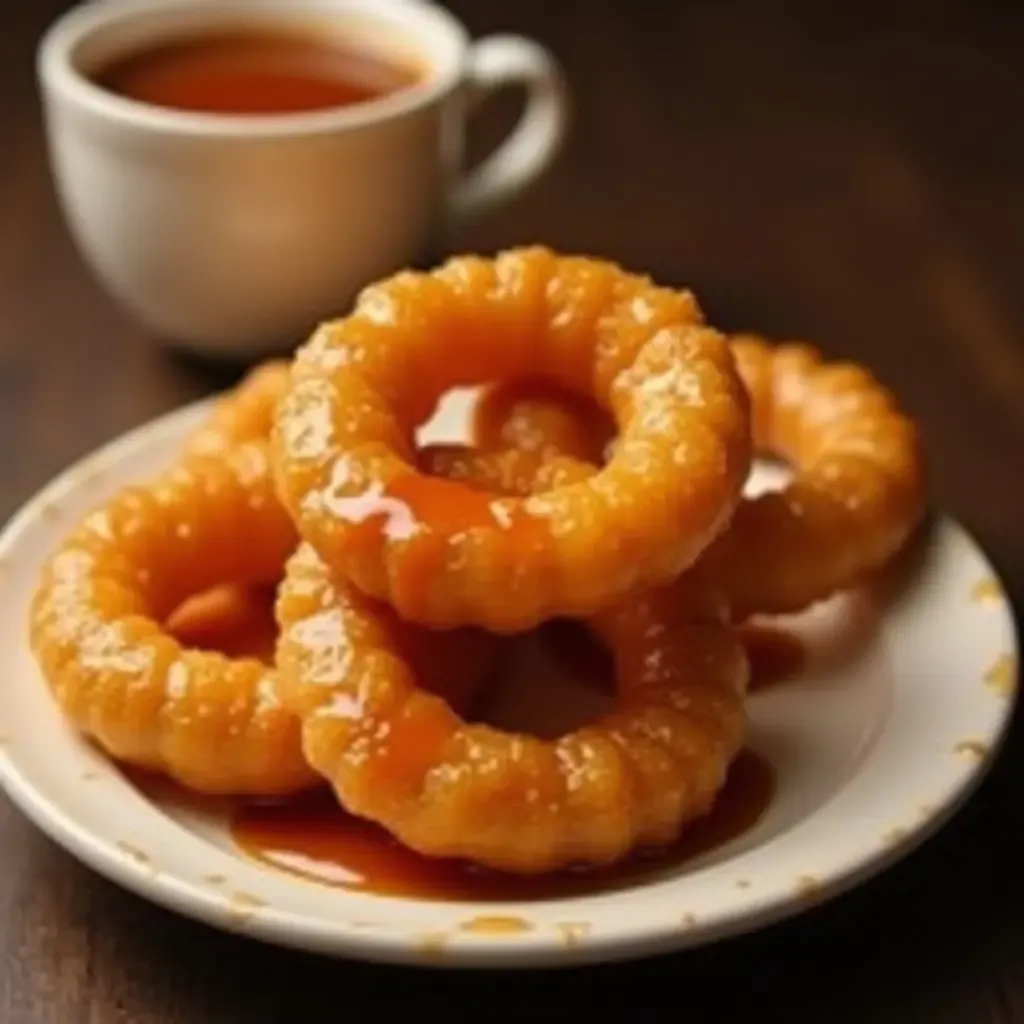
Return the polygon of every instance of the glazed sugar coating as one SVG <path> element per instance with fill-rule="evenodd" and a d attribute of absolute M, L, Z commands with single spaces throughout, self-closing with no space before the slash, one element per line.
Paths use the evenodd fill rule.
<path fill-rule="evenodd" d="M 591 400 L 535 379 L 503 381 L 484 390 L 474 409 L 472 436 L 476 446 L 486 451 L 512 449 L 549 456 L 562 455 L 598 465 L 602 463 L 616 433 L 611 418 Z"/>
<path fill-rule="evenodd" d="M 898 552 L 922 520 L 926 503 L 926 469 L 920 437 L 912 420 L 901 411 L 893 395 L 863 368 L 851 363 L 825 361 L 812 347 L 793 343 L 775 346 L 753 335 L 734 338 L 733 349 L 738 367 L 752 398 L 756 449 L 784 459 L 794 467 L 794 478 L 783 490 L 740 503 L 730 533 L 707 553 L 707 566 L 726 586 L 738 615 L 794 612 L 859 582 L 868 573 L 878 570 Z"/>
<path fill-rule="evenodd" d="M 47 562 L 32 606 L 30 640 L 33 652 L 62 710 L 74 724 L 116 759 L 165 773 L 186 786 L 202 792 L 271 795 L 293 792 L 316 782 L 302 756 L 295 720 L 279 703 L 275 673 L 257 658 L 232 659 L 221 653 L 183 648 L 167 631 L 162 623 L 187 597 L 223 584 L 270 585 L 279 579 L 297 540 L 293 525 L 274 495 L 266 446 L 241 446 L 221 458 L 196 459 L 173 468 L 150 486 L 127 488 L 83 520 Z"/>
<path fill-rule="evenodd" d="M 168 633 L 185 647 L 217 651 L 230 657 L 251 657 L 273 666 L 277 637 L 277 630 L 272 611 L 277 588 L 268 586 L 250 587 L 223 585 L 191 596 L 170 614 L 164 623 Z"/>
<path fill-rule="evenodd" d="M 530 248 L 508 251 L 493 259 L 458 257 L 431 274 L 405 272 L 363 291 L 351 316 L 322 326 L 296 355 L 290 388 L 279 406 L 272 436 L 280 491 L 303 536 L 325 560 L 367 594 L 391 603 L 405 619 L 439 627 L 479 625 L 497 632 L 522 631 L 553 615 L 589 615 L 638 587 L 666 582 L 691 564 L 728 522 L 749 467 L 750 439 L 747 400 L 722 336 L 703 325 L 692 295 L 661 288 L 610 263 Z M 448 389 L 528 373 L 596 400 L 615 420 L 619 437 L 610 461 L 595 475 L 528 497 L 506 496 L 423 475 L 415 466 L 412 435 Z"/>
<path fill-rule="evenodd" d="M 690 821 L 709 811 L 744 737 L 747 665 L 742 645 L 728 621 L 727 606 L 693 573 L 667 588 L 648 592 L 593 620 L 593 627 L 615 655 L 619 694 L 617 706 L 601 719 L 552 741 L 464 722 L 446 702 L 425 692 L 392 638 L 389 613 L 326 565 L 311 545 L 303 545 L 290 561 L 277 601 L 282 699 L 303 718 L 303 747 L 310 764 L 324 775 L 347 810 L 380 823 L 406 845 L 426 855 L 460 858 L 505 871 L 534 874 L 574 865 L 614 863 L 638 847 L 670 843 Z M 509 485 L 520 493 L 585 479 L 595 468 L 563 459 L 547 465 L 538 456 L 519 452 L 484 455 L 463 448 L 424 452 L 425 466 L 483 486 Z"/>
<path fill-rule="evenodd" d="M 187 600 L 173 612 L 166 622 L 167 631 L 184 646 L 217 651 L 234 658 L 253 657 L 270 666 L 274 666 L 278 634 L 274 613 L 277 587 L 244 587 L 229 585 L 202 592 Z M 469 711 L 485 686 L 502 650 L 501 640 L 481 630 L 469 629 L 442 632 L 424 629 L 398 620 L 385 606 L 380 614 L 391 616 L 394 642 L 415 670 L 424 688 L 440 695 L 453 707 L 463 712 Z"/>
<path fill-rule="evenodd" d="M 740 503 L 729 529 L 707 551 L 701 563 L 722 582 L 733 603 L 737 619 L 760 613 L 793 613 L 854 584 L 894 556 L 920 522 L 925 506 L 925 467 L 919 437 L 912 421 L 901 412 L 894 397 L 863 368 L 849 363 L 828 363 L 810 346 L 793 343 L 776 345 L 747 334 L 733 340 L 732 351 L 750 397 L 756 453 L 781 458 L 790 462 L 795 476 L 783 490 Z M 559 392 L 511 383 L 495 385 L 483 393 L 475 411 L 475 441 L 487 451 L 503 447 L 572 453 L 601 447 L 609 424 L 594 407 L 582 409 Z"/>
<path fill-rule="evenodd" d="M 266 361 L 256 366 L 234 387 L 215 401 L 211 413 L 186 440 L 184 450 L 186 456 L 209 456 L 222 454 L 240 444 L 267 440 L 270 434 L 276 403 L 286 390 L 289 380 L 289 360 L 274 359 Z"/>
<path fill-rule="evenodd" d="M 275 589 L 298 540 L 293 525 L 274 493 L 266 444 L 238 445 L 218 456 L 185 461 L 148 486 L 127 489 L 83 520 L 46 563 L 31 611 L 30 642 L 39 665 L 65 715 L 117 760 L 165 773 L 188 788 L 206 793 L 277 796 L 303 789 L 320 781 L 302 757 L 298 720 L 279 701 L 277 674 L 267 654 L 267 618 L 260 619 L 258 590 Z M 412 663 L 423 666 L 424 685 L 441 691 L 456 707 L 466 708 L 485 678 L 497 641 L 483 634 L 437 635 L 407 627 L 401 643 Z M 209 649 L 206 644 L 226 641 L 225 649 Z"/>

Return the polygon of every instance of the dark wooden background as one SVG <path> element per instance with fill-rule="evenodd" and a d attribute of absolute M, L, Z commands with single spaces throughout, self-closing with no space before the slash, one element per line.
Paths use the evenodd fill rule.
<path fill-rule="evenodd" d="M 576 116 L 571 143 L 556 169 L 530 193 L 459 239 L 459 246 L 487 248 L 534 240 L 615 257 L 668 281 L 691 284 L 720 326 L 802 336 L 868 363 L 898 391 L 927 432 L 937 501 L 971 527 L 992 554 L 1018 602 L 1024 589 L 1024 15 L 998 3 L 794 4 L 625 0 L 460 0 L 452 5 L 476 34 L 509 29 L 537 36 L 560 55 L 575 90 Z M 0 796 L 0 1020 L 4 1024 L 304 1022 L 380 1010 L 474 1020 L 499 1008 L 538 1014 L 597 1008 L 615 992 L 629 1008 L 702 1021 L 761 1020 L 939 1024 L 1024 1021 L 1024 845 L 1017 830 L 1024 755 L 1017 735 L 979 797 L 951 826 L 890 875 L 798 921 L 717 948 L 638 965 L 524 978 L 401 972 L 328 962 L 227 937 L 164 913 L 99 880 L 36 833 Z M 27 0 L 4 5 L 0 17 L 0 291 L 0 513 L 6 515 L 70 460 L 125 429 L 225 383 L 227 378 L 162 352 L 98 290 L 75 255 L 54 203 L 41 137 L 31 58 L 39 32 L 66 3 Z M 498 102 L 479 130 L 481 146 L 503 127 L 512 109 Z"/>

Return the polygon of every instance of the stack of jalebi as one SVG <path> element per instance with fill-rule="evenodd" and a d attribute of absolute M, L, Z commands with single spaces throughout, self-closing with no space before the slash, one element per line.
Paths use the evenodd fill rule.
<path fill-rule="evenodd" d="M 487 258 L 456 257 L 431 273 L 404 272 L 364 289 L 349 316 L 320 326 L 291 359 L 254 369 L 187 441 L 178 464 L 151 483 L 126 490 L 85 518 L 48 561 L 32 611 L 31 643 L 56 699 L 73 724 L 118 760 L 156 770 L 203 792 L 281 796 L 327 782 L 346 811 L 378 823 L 413 850 L 523 874 L 618 862 L 638 849 L 666 845 L 712 807 L 745 740 L 748 665 L 737 626 L 752 614 L 793 612 L 858 583 L 896 555 L 923 516 L 923 462 L 914 426 L 883 387 L 855 364 L 829 364 L 808 346 L 725 337 L 705 323 L 695 298 L 603 261 L 526 247 Z M 614 657 L 618 697 L 605 715 L 551 741 L 468 721 L 463 717 L 488 679 L 500 644 L 557 616 L 580 619 Z M 276 587 L 276 650 L 250 656 L 203 646 L 201 594 L 241 609 L 251 588 Z M 449 389 L 482 384 L 471 444 L 417 448 L 416 433 Z M 784 490 L 748 500 L 742 494 L 755 454 L 786 459 L 794 473 Z"/>

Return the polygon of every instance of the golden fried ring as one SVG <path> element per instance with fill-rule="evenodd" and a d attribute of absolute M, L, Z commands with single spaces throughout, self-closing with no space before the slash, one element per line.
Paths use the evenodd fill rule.
<path fill-rule="evenodd" d="M 475 446 L 489 452 L 513 449 L 549 457 L 564 456 L 599 465 L 606 460 L 615 432 L 611 418 L 592 401 L 537 379 L 503 381 L 484 390 L 474 407 L 471 431 Z"/>
<path fill-rule="evenodd" d="M 826 363 L 814 348 L 801 344 L 772 345 L 753 335 L 735 337 L 731 348 L 751 399 L 755 448 L 759 454 L 783 458 L 794 467 L 794 478 L 783 490 L 740 502 L 729 530 L 710 547 L 701 561 L 726 589 L 738 620 L 756 613 L 793 613 L 854 584 L 892 559 L 919 523 L 925 508 L 925 467 L 919 436 L 911 420 L 901 412 L 894 397 L 864 369 L 851 363 Z M 483 394 L 475 410 L 475 443 L 488 450 L 508 446 L 590 456 L 604 444 L 607 425 L 593 424 L 593 410 L 585 418 L 555 393 L 499 384 Z"/>
<path fill-rule="evenodd" d="M 325 564 L 310 544 L 302 546 L 290 561 L 277 601 L 282 699 L 303 718 L 303 748 L 310 764 L 324 775 L 347 810 L 380 823 L 406 845 L 426 855 L 459 858 L 510 872 L 539 873 L 572 865 L 613 863 L 637 847 L 670 844 L 685 824 L 709 811 L 744 737 L 747 660 L 724 603 L 693 573 L 667 588 L 646 593 L 592 620 L 593 628 L 615 655 L 619 696 L 616 707 L 595 722 L 552 741 L 464 722 L 444 701 L 423 691 L 395 646 L 379 606 Z M 500 492 L 523 493 L 585 479 L 595 468 L 563 459 L 547 463 L 537 456 L 514 451 L 485 456 L 462 448 L 424 452 L 424 467 Z"/>
<path fill-rule="evenodd" d="M 243 443 L 265 441 L 269 438 L 276 403 L 285 391 L 289 380 L 290 361 L 274 359 L 261 363 L 248 372 L 236 386 L 217 398 L 209 415 L 185 441 L 184 450 L 186 457 L 220 455 Z"/>
<path fill-rule="evenodd" d="M 88 515 L 47 561 L 31 610 L 30 641 L 34 654 L 62 710 L 77 727 L 117 760 L 162 772 L 191 789 L 209 793 L 272 796 L 298 791 L 319 781 L 302 756 L 298 722 L 278 701 L 276 672 L 257 658 L 231 658 L 220 652 L 186 647 L 173 637 L 164 621 L 178 619 L 185 599 L 228 583 L 241 587 L 277 585 L 297 541 L 294 527 L 273 491 L 266 445 L 242 445 L 216 458 L 198 458 L 173 468 L 150 486 L 124 489 L 101 509 Z M 463 707 L 476 677 L 476 647 L 454 636 L 445 642 L 460 652 L 467 676 L 454 673 L 443 691 Z M 452 666 L 455 660 L 438 643 L 425 652 L 410 644 L 411 658 L 428 654 L 441 665 Z"/>
<path fill-rule="evenodd" d="M 185 647 L 217 651 L 230 657 L 253 657 L 268 665 L 273 665 L 277 638 L 277 629 L 273 613 L 276 587 L 223 585 L 190 596 L 167 617 L 164 624 L 169 634 Z"/>
<path fill-rule="evenodd" d="M 749 467 L 750 447 L 747 400 L 722 336 L 704 325 L 691 294 L 661 288 L 610 263 L 530 248 L 506 252 L 493 259 L 455 258 L 431 274 L 405 272 L 363 291 L 351 316 L 322 326 L 297 354 L 291 387 L 280 404 L 273 432 L 279 489 L 305 540 L 363 591 L 392 604 L 405 619 L 435 626 L 475 624 L 503 633 L 527 628 L 552 615 L 587 615 L 638 586 L 665 582 L 689 566 L 728 522 Z M 527 371 L 597 400 L 614 417 L 619 434 L 612 460 L 596 474 L 529 497 L 490 494 L 420 473 L 414 463 L 413 434 L 449 388 L 523 375 Z"/>

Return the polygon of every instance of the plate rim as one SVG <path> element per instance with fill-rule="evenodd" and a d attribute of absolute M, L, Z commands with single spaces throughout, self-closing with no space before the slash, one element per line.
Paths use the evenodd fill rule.
<path fill-rule="evenodd" d="M 543 968 L 625 960 L 710 944 L 786 920 L 839 896 L 901 861 L 933 836 L 970 800 L 997 762 L 1016 713 L 1019 642 L 1015 619 L 1000 572 L 969 530 L 952 518 L 935 510 L 927 544 L 961 541 L 986 574 L 1000 585 L 1002 598 L 987 610 L 999 635 L 999 650 L 1013 659 L 1013 691 L 1000 699 L 1003 710 L 988 735 L 985 755 L 945 787 L 938 802 L 899 839 L 882 845 L 871 832 L 863 841 L 849 844 L 845 856 L 817 874 L 815 891 L 800 894 L 777 887 L 747 894 L 741 902 L 728 905 L 689 928 L 643 917 L 606 932 L 600 931 L 579 942 L 567 942 L 551 928 L 502 937 L 459 935 L 428 957 L 410 932 L 353 928 L 340 921 L 332 931 L 322 921 L 304 920 L 295 911 L 269 906 L 241 921 L 225 915 L 222 895 L 181 876 L 165 872 L 155 875 L 143 864 L 125 856 L 113 839 L 96 834 L 39 790 L 26 778 L 11 751 L 0 746 L 0 785 L 20 812 L 51 840 L 106 879 L 162 907 L 215 928 L 275 944 L 325 955 L 387 963 L 448 968 Z M 5 560 L 47 507 L 76 488 L 84 478 L 116 465 L 139 449 L 182 432 L 217 401 L 213 395 L 165 413 L 127 431 L 82 456 L 40 488 L 14 512 L 0 532 L 0 560 Z M 786 832 L 747 852 L 752 855 L 786 836 Z M 798 829 L 824 810 L 821 806 L 791 829 Z M 842 787 L 825 804 L 842 794 Z"/>

